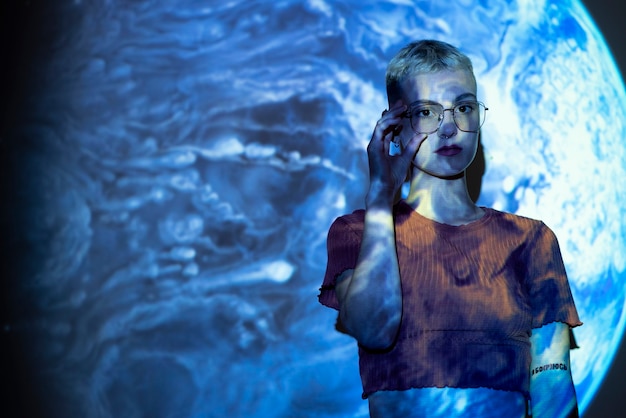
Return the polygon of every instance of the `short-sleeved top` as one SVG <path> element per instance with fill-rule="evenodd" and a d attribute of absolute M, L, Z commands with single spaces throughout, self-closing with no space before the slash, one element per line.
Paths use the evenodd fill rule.
<path fill-rule="evenodd" d="M 562 322 L 574 327 L 582 324 L 578 316 L 555 235 L 543 222 L 487 208 L 482 218 L 466 225 L 454 226 L 439 223 L 421 216 L 401 200 L 394 208 L 394 222 L 402 291 L 402 318 L 397 339 L 393 346 L 385 352 L 373 352 L 359 346 L 359 362 L 364 398 L 378 390 L 402 390 L 427 387 L 486 388 L 520 392 L 529 399 L 530 341 L 531 330 L 553 322 Z M 334 290 L 336 278 L 343 272 L 356 266 L 363 230 L 365 211 L 359 210 L 335 220 L 328 233 L 328 265 L 318 300 L 323 304 L 339 310 L 339 304 Z"/>

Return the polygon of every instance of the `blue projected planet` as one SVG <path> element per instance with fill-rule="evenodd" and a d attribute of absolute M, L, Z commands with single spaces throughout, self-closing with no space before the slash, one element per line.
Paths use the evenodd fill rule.
<path fill-rule="evenodd" d="M 366 145 L 378 116 L 385 107 L 384 73 L 387 60 L 411 39 L 435 38 L 457 45 L 474 59 L 480 98 L 490 109 L 481 135 L 486 167 L 478 204 L 541 219 L 557 233 L 583 326 L 574 331 L 580 348 L 572 352 L 572 367 L 581 411 L 589 405 L 613 358 L 626 322 L 624 285 L 626 262 L 625 181 L 626 94 L 618 71 L 599 32 L 580 2 L 508 1 L 279 1 L 131 1 L 66 1 L 57 11 L 72 26 L 52 43 L 39 74 L 45 87 L 32 96 L 32 111 L 16 137 L 15 153 L 24 172 L 22 184 L 31 222 L 23 238 L 34 249 L 27 273 L 14 294 L 16 317 L 4 330 L 32 342 L 26 351 L 43 407 L 60 417 L 367 417 L 367 402 L 362 400 L 355 341 L 334 330 L 335 313 L 316 303 L 326 261 L 325 234 L 334 218 L 362 206 L 367 179 Z"/>

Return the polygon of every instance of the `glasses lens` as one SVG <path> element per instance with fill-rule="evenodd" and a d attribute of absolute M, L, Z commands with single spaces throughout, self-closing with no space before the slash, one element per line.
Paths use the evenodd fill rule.
<path fill-rule="evenodd" d="M 411 125 L 414 131 L 418 133 L 430 133 L 434 132 L 438 129 L 440 121 L 440 116 L 443 112 L 443 107 L 436 104 L 425 104 L 423 105 L 415 106 L 410 111 L 411 121 Z"/>
<path fill-rule="evenodd" d="M 478 132 L 484 121 L 485 115 L 485 106 L 479 102 L 464 102 L 455 106 L 453 114 L 456 125 L 461 131 L 472 132 Z"/>

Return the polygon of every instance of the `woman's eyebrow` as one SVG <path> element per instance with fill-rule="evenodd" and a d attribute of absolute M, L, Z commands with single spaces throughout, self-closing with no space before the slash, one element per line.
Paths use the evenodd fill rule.
<path fill-rule="evenodd" d="M 410 103 L 408 107 L 413 107 L 417 105 L 421 105 L 432 104 L 441 105 L 440 103 L 430 100 L 425 99 L 421 99 Z M 475 94 L 471 93 L 467 92 L 469 93 L 464 93 L 456 97 L 454 101 L 456 103 L 464 100 L 471 99 L 476 100 L 477 98 Z"/>
<path fill-rule="evenodd" d="M 461 101 L 469 98 L 476 99 L 476 95 L 472 93 L 465 93 L 456 97 L 455 102 Z"/>
<path fill-rule="evenodd" d="M 427 104 L 434 105 L 441 105 L 438 102 L 430 100 L 417 100 L 413 102 L 412 102 L 407 106 L 409 107 L 413 107 L 417 105 L 429 105 Z"/>

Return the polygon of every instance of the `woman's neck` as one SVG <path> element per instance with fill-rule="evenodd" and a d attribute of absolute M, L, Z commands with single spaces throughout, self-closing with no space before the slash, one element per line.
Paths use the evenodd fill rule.
<path fill-rule="evenodd" d="M 475 221 L 483 216 L 484 211 L 475 204 L 470 197 L 467 188 L 465 177 L 450 179 L 442 179 L 419 171 L 412 176 L 409 194 L 404 201 L 422 216 L 435 221 L 451 225 L 462 225 Z"/>

